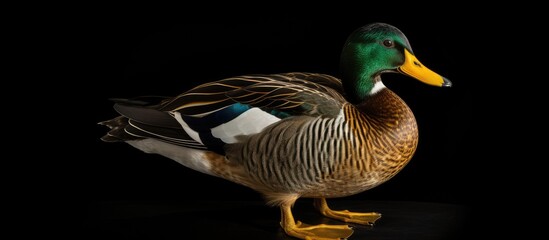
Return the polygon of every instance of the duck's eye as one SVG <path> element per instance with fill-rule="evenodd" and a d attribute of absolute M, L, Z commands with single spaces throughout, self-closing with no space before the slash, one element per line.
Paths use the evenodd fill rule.
<path fill-rule="evenodd" d="M 395 46 L 393 41 L 389 39 L 387 39 L 382 42 L 385 47 L 390 48 L 394 47 Z"/>

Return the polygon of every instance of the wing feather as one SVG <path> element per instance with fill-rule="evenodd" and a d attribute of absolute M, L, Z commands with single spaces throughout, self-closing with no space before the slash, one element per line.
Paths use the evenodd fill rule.
<path fill-rule="evenodd" d="M 292 72 L 288 73 L 265 75 L 247 75 L 230 78 L 200 85 L 188 91 L 173 98 L 157 97 L 147 97 L 131 99 L 116 99 L 114 107 L 122 116 L 101 123 L 110 127 L 111 131 L 102 139 L 106 141 L 121 141 L 148 138 L 156 139 L 180 146 L 198 149 L 209 149 L 220 150 L 220 141 L 213 139 L 209 129 L 220 125 L 253 107 L 259 108 L 265 112 L 280 118 L 298 115 L 321 116 L 336 116 L 346 101 L 343 95 L 343 90 L 340 80 L 334 77 L 323 74 Z M 199 132 L 202 142 L 193 139 L 186 131 L 174 116 L 181 116 L 191 129 Z"/>
<path fill-rule="evenodd" d="M 160 109 L 164 111 L 177 111 L 183 115 L 201 117 L 236 103 L 246 104 L 266 110 L 281 110 L 294 115 L 302 114 L 315 116 L 320 115 L 336 116 L 345 100 L 343 96 L 343 89 L 339 79 L 325 74 L 303 73 L 292 72 L 288 73 L 265 75 L 247 75 L 224 79 L 216 82 L 200 85 L 178 96 L 164 104 Z"/>

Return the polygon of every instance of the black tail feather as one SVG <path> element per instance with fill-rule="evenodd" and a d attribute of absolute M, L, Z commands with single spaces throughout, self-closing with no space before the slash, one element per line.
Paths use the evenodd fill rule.
<path fill-rule="evenodd" d="M 127 118 L 123 116 L 120 116 L 109 120 L 97 123 L 106 126 L 110 128 L 111 129 L 107 134 L 102 137 L 101 138 L 102 141 L 109 142 L 120 142 L 124 141 L 140 139 L 140 138 L 133 136 L 129 134 L 125 131 L 125 127 L 128 126 L 128 118 Z"/>
<path fill-rule="evenodd" d="M 137 105 L 131 105 L 127 102 L 118 102 L 114 105 L 114 109 L 119 113 L 124 116 L 135 121 L 149 125 L 154 126 L 169 128 L 181 129 L 181 125 L 177 121 L 177 120 L 170 116 L 168 112 L 161 111 L 156 109 L 152 107 L 141 106 Z"/>

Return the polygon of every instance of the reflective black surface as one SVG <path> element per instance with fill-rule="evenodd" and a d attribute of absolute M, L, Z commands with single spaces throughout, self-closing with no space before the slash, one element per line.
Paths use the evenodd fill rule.
<path fill-rule="evenodd" d="M 283 231 L 279 226 L 280 216 L 278 208 L 267 207 L 260 202 L 216 202 L 167 203 L 105 202 L 90 206 L 90 214 L 84 223 L 84 230 L 81 237 L 92 239 L 295 239 L 285 235 Z M 330 205 L 334 210 L 347 209 L 354 211 L 376 211 L 384 214 L 374 227 L 356 225 L 352 225 L 355 231 L 349 239 L 455 239 L 463 237 L 468 229 L 466 224 L 470 210 L 466 207 L 457 205 L 433 203 L 388 201 L 348 201 L 347 200 L 329 200 Z M 294 217 L 298 220 L 311 224 L 325 223 L 330 224 L 343 224 L 321 216 L 312 206 L 312 201 L 308 199 L 300 199 L 294 208 Z"/>

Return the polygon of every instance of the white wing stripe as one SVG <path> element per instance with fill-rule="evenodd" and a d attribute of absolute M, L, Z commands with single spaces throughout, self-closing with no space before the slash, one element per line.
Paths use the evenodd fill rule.
<path fill-rule="evenodd" d="M 176 111 L 172 111 L 174 112 L 171 112 L 176 120 L 177 120 L 188 135 L 193 139 L 203 145 L 205 144 L 201 141 L 199 134 L 188 126 L 188 125 L 182 118 L 180 113 Z"/>
<path fill-rule="evenodd" d="M 236 137 L 240 135 L 248 135 L 255 134 L 260 132 L 266 127 L 276 122 L 280 121 L 280 118 L 274 116 L 255 107 L 243 113 L 229 122 L 225 123 L 211 129 L 211 132 L 213 136 L 220 139 L 226 143 L 235 143 L 238 141 Z"/>

